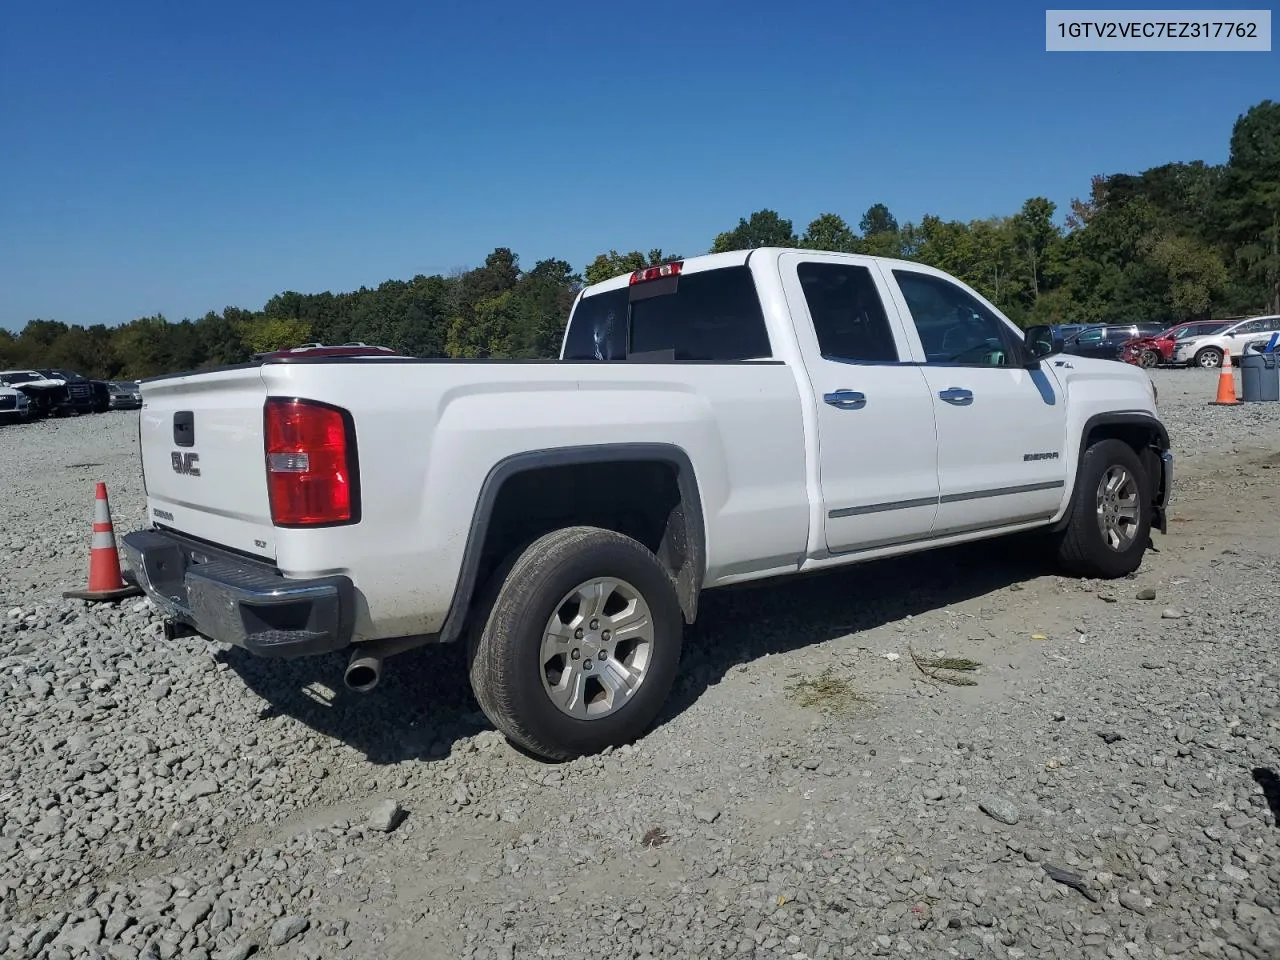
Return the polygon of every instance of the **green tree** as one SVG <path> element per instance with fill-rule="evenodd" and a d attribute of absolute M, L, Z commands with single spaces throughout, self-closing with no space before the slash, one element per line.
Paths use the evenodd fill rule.
<path fill-rule="evenodd" d="M 456 317 L 451 323 L 446 344 L 446 352 L 449 357 L 458 359 L 511 358 L 515 352 L 517 338 L 512 305 L 513 293 L 508 290 L 473 305 L 471 318 Z"/>
<path fill-rule="evenodd" d="M 228 307 L 220 314 L 210 311 L 196 323 L 196 328 L 202 356 L 198 366 L 208 368 L 240 363 L 248 359 L 249 351 L 244 344 L 239 332 L 252 316 L 249 312 L 233 307 Z"/>
<path fill-rule="evenodd" d="M 1280 312 L 1280 102 L 1264 100 L 1239 117 L 1233 127 L 1223 193 L 1229 220 L 1225 231 L 1235 246 L 1236 259 L 1243 266 L 1245 278 L 1258 284 L 1262 308 L 1270 312 Z"/>
<path fill-rule="evenodd" d="M 856 238 L 845 220 L 835 213 L 823 213 L 809 223 L 800 241 L 800 246 L 812 249 L 837 252 L 854 252 L 856 248 Z"/>
<path fill-rule="evenodd" d="M 175 367 L 169 346 L 169 324 L 162 314 L 137 319 L 118 328 L 113 339 L 116 351 L 122 360 L 121 374 L 130 379 L 151 376 L 174 371 Z"/>
<path fill-rule="evenodd" d="M 860 238 L 857 242 L 858 251 L 872 256 L 895 257 L 914 257 L 923 241 L 919 231 L 909 224 L 905 229 L 900 227 L 896 218 L 882 202 L 870 206 L 859 221 Z"/>
<path fill-rule="evenodd" d="M 581 279 L 566 261 L 553 258 L 537 262 L 532 270 L 523 276 L 514 291 L 512 308 L 517 332 L 516 356 L 527 358 L 555 358 L 558 354 L 575 294 L 581 283 Z M 659 255 L 662 251 L 650 251 Z"/>
<path fill-rule="evenodd" d="M 275 316 L 256 316 L 247 322 L 243 323 L 238 331 L 242 343 L 252 353 L 263 353 L 292 347 L 311 341 L 311 323 L 303 319 Z"/>
<path fill-rule="evenodd" d="M 1037 299 L 1044 284 L 1044 273 L 1046 261 L 1051 247 L 1059 237 L 1059 232 L 1052 219 L 1056 208 L 1052 202 L 1042 197 L 1035 197 L 1027 200 L 1014 220 L 1014 229 L 1018 252 L 1026 272 L 1032 302 Z"/>
<path fill-rule="evenodd" d="M 0 327 L 0 368 L 8 369 L 19 365 L 19 339 L 6 329 Z"/>
<path fill-rule="evenodd" d="M 718 253 L 767 247 L 796 247 L 798 242 L 793 229 L 792 221 L 781 218 L 778 213 L 770 209 L 762 209 L 751 214 L 749 219 L 740 219 L 737 227 L 732 230 L 719 234 L 713 242 L 710 253 Z"/>
<path fill-rule="evenodd" d="M 863 237 L 869 237 L 881 234 L 896 234 L 899 230 L 899 223 L 884 203 L 875 203 L 864 213 L 859 223 L 859 230 Z"/>
<path fill-rule="evenodd" d="M 1172 235 L 1153 241 L 1150 250 L 1151 263 L 1163 274 L 1164 298 L 1170 320 L 1179 321 L 1195 318 L 1207 318 L 1215 298 L 1228 283 L 1228 271 L 1217 252 L 1210 247 L 1184 235 Z"/>

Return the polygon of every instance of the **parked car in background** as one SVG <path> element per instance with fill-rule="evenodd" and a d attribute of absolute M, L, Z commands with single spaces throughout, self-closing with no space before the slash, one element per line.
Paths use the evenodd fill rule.
<path fill-rule="evenodd" d="M 1165 324 L 1144 322 L 1129 324 L 1109 324 L 1090 326 L 1069 337 L 1063 347 L 1063 352 L 1070 355 L 1120 361 L 1122 348 L 1127 341 L 1137 338 L 1157 335 L 1165 330 Z"/>
<path fill-rule="evenodd" d="M 1128 341 L 1123 345 L 1120 360 L 1148 368 L 1173 362 L 1175 349 L 1180 342 L 1189 338 L 1217 333 L 1228 325 L 1230 321 L 1220 320 L 1218 321 L 1191 321 L 1176 325 L 1155 336 L 1138 337 Z"/>
<path fill-rule="evenodd" d="M 107 385 L 109 396 L 109 409 L 140 409 L 142 405 L 140 384 L 133 381 L 109 381 Z"/>
<path fill-rule="evenodd" d="M 103 380 L 91 379 L 90 383 L 92 391 L 92 411 L 95 413 L 102 413 L 107 411 L 110 407 L 110 390 L 109 383 Z"/>
<path fill-rule="evenodd" d="M 388 347 L 370 345 L 360 342 L 350 342 L 339 345 L 325 345 L 318 343 L 311 343 L 275 351 L 253 354 L 251 358 L 255 361 L 297 357 L 377 356 L 375 355 L 399 356 L 398 352 Z"/>
<path fill-rule="evenodd" d="M 65 381 L 57 378 L 51 378 L 38 371 L 27 369 L 0 371 L 0 386 L 10 387 L 18 390 L 27 396 L 29 401 L 30 415 L 34 417 L 45 417 L 59 408 L 65 403 L 66 389 Z"/>
<path fill-rule="evenodd" d="M 13 387 L 0 387 L 0 421 L 9 422 L 29 419 L 32 412 L 30 399 L 24 392 Z"/>
<path fill-rule="evenodd" d="M 61 381 L 64 390 L 53 411 L 61 415 L 70 414 L 78 415 L 92 412 L 94 401 L 92 384 L 88 379 L 74 371 L 49 368 L 39 368 L 38 372 L 50 379 Z"/>
<path fill-rule="evenodd" d="M 1193 337 L 1180 341 L 1175 350 L 1174 362 L 1180 365 L 1187 365 L 1205 368 L 1216 368 L 1222 365 L 1224 355 L 1229 351 L 1233 362 L 1237 362 L 1243 355 L 1246 344 L 1259 339 L 1268 339 L 1271 333 L 1280 332 L 1280 314 L 1246 318 L 1210 335 Z"/>

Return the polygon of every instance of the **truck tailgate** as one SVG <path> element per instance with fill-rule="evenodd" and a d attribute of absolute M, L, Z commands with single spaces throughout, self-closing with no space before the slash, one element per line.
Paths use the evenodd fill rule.
<path fill-rule="evenodd" d="M 165 379 L 142 384 L 143 408 L 140 413 L 140 439 L 149 519 L 159 526 L 273 561 L 276 547 L 268 495 L 263 436 L 263 412 L 266 390 L 259 367 L 215 371 Z"/>

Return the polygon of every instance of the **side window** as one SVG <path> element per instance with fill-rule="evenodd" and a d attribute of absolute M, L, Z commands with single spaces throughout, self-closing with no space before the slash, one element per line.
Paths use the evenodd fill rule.
<path fill-rule="evenodd" d="M 1020 366 L 1025 360 L 1021 344 L 1005 323 L 968 293 L 956 285 L 940 277 L 908 270 L 895 270 L 894 275 L 902 291 L 923 346 L 928 363 L 976 366 Z"/>
<path fill-rule="evenodd" d="M 1272 319 L 1268 319 L 1264 318 L 1248 322 L 1237 327 L 1234 332 L 1236 334 L 1251 334 L 1270 331 L 1276 329 L 1277 322 Z"/>
<path fill-rule="evenodd" d="M 582 297 L 572 313 L 565 342 L 564 360 L 578 360 L 619 361 L 625 359 L 628 309 L 628 290 L 623 288 Z"/>
<path fill-rule="evenodd" d="M 866 267 L 831 262 L 802 262 L 797 269 L 822 355 L 831 359 L 870 362 L 895 362 L 900 359 L 890 323 L 870 272 Z"/>
<path fill-rule="evenodd" d="M 1080 333 L 1076 339 L 1077 343 L 1083 345 L 1097 345 L 1102 343 L 1104 336 L 1102 329 L 1089 329 Z"/>
<path fill-rule="evenodd" d="M 637 284 L 630 299 L 630 340 L 627 356 L 645 355 L 654 360 L 733 361 L 772 357 L 771 348 L 759 298 L 749 267 L 740 266 L 709 270 L 678 276 L 674 291 L 645 297 Z"/>

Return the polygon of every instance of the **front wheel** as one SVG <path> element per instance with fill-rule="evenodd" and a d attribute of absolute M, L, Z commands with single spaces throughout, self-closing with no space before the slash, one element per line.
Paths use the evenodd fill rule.
<path fill-rule="evenodd" d="M 680 658 L 684 622 L 671 579 L 654 555 L 637 541 L 612 531 L 591 527 L 570 527 L 543 535 L 520 553 L 480 613 L 485 617 L 469 655 L 472 689 L 486 717 L 513 742 L 547 760 L 567 760 L 633 741 L 647 730 L 668 698 Z"/>
<path fill-rule="evenodd" d="M 1143 351 L 1140 357 L 1140 365 L 1145 368 L 1153 368 L 1159 365 L 1160 359 L 1160 355 L 1157 351 L 1148 349 Z"/>
<path fill-rule="evenodd" d="M 1214 369 L 1220 367 L 1223 362 L 1223 351 L 1211 347 L 1205 348 L 1196 353 L 1193 361 L 1198 367 L 1209 369 Z"/>
<path fill-rule="evenodd" d="M 1058 535 L 1057 550 L 1059 564 L 1074 576 L 1109 579 L 1126 576 L 1140 566 L 1148 544 L 1151 520 L 1150 484 L 1138 456 L 1128 444 L 1116 439 L 1104 439 L 1091 445 L 1084 455 L 1077 477 L 1067 527 Z"/>

